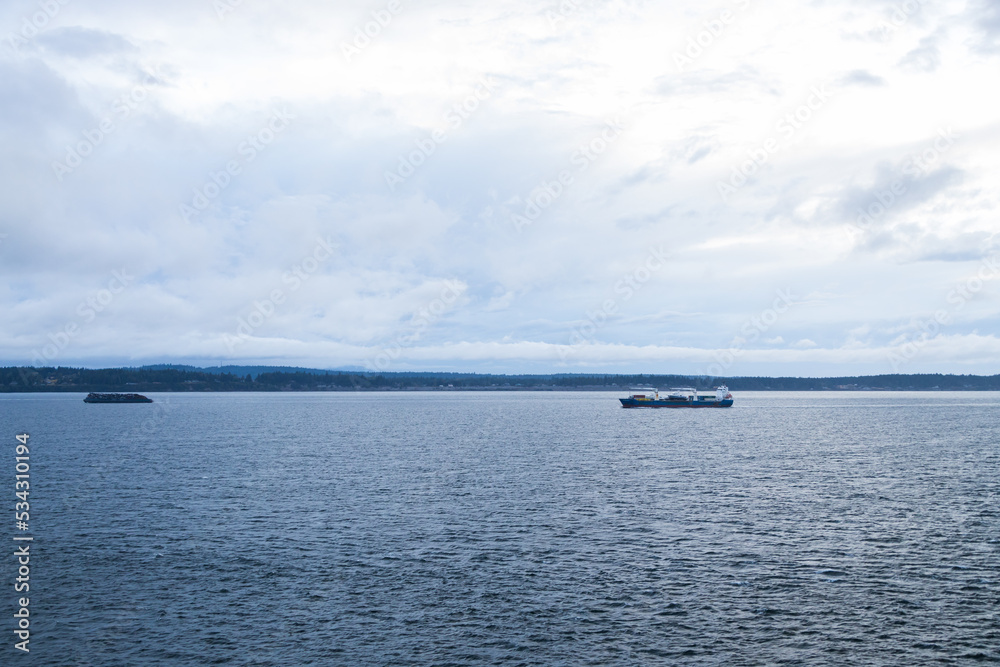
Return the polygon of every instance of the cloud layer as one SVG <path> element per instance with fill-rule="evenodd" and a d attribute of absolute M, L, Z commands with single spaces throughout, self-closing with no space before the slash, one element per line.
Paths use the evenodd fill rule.
<path fill-rule="evenodd" d="M 591 371 L 789 374 L 912 372 L 1000 372 L 998 322 L 1000 131 L 990 86 L 1000 72 L 996 14 L 990 3 L 752 3 L 552 2 L 377 2 L 345 9 L 315 2 L 178 1 L 168 14 L 152 2 L 17 2 L 0 8 L 0 274 L 5 324 L 0 329 L 0 362 L 11 364 L 269 363 L 390 370 Z"/>

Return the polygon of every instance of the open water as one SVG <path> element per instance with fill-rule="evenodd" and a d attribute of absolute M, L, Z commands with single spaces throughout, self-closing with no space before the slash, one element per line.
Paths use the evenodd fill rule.
<path fill-rule="evenodd" d="M 15 433 L 31 433 L 31 657 L 13 650 L 14 557 L 0 557 L 6 620 L 0 662 L 54 665 L 482 665 L 688 664 L 695 665 L 965 665 L 1000 661 L 1000 393 L 740 393 L 729 410 L 623 410 L 609 393 L 437 393 L 151 394 L 153 405 L 87 405 L 78 394 L 0 394 L 5 493 L 12 504 Z"/>

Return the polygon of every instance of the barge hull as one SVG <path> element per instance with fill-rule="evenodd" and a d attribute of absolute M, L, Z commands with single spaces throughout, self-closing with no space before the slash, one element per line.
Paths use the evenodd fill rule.
<path fill-rule="evenodd" d="M 676 401 L 654 400 L 640 400 L 628 398 L 620 398 L 623 408 L 725 408 L 733 406 L 733 399 L 728 399 L 720 401 Z"/>

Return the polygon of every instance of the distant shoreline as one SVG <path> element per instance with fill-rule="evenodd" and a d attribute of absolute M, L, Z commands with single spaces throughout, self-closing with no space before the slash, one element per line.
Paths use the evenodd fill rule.
<path fill-rule="evenodd" d="M 204 392 L 399 391 L 621 391 L 635 386 L 709 388 L 724 384 L 734 391 L 1000 391 L 1000 376 L 926 374 L 857 376 L 814 378 L 741 376 L 710 378 L 702 376 L 656 374 L 534 374 L 512 375 L 443 372 L 372 372 L 253 366 L 233 366 L 212 368 L 148 366 L 139 368 L 109 368 L 105 369 L 12 367 L 0 368 L 0 393 L 133 392 L 200 393 Z"/>
<path fill-rule="evenodd" d="M 217 389 L 193 390 L 154 388 L 138 388 L 130 386 L 122 389 L 63 388 L 47 389 L 1 390 L 0 394 L 82 394 L 99 391 L 106 392 L 127 391 L 131 392 L 183 394 L 252 393 L 337 393 L 342 394 L 365 393 L 424 393 L 441 392 L 460 393 L 464 392 L 491 393 L 546 392 L 550 393 L 581 392 L 623 392 L 627 388 L 599 387 L 558 387 L 554 388 L 536 387 L 502 388 L 480 387 L 432 388 L 392 388 L 326 389 L 257 389 L 251 390 L 229 389 Z M 875 388 L 877 389 L 752 389 L 732 390 L 746 392 L 823 393 L 892 393 L 915 392 L 925 393 L 964 392 L 976 393 L 996 391 L 1000 389 L 896 389 Z"/>

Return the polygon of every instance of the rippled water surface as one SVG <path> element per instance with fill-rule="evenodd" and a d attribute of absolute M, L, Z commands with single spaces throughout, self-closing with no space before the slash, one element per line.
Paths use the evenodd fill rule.
<path fill-rule="evenodd" d="M 86 405 L 80 395 L 0 395 L 8 480 L 13 480 L 13 435 L 24 428 L 31 434 L 33 662 L 57 665 L 213 664 L 287 665 L 426 664 L 856 664 L 974 664 L 1000 660 L 1000 437 L 1000 393 L 738 393 L 729 410 L 623 410 L 612 393 L 364 393 L 359 394 L 151 394 L 153 405 Z M 9 557 L 0 560 L 4 581 L 14 570 Z"/>

